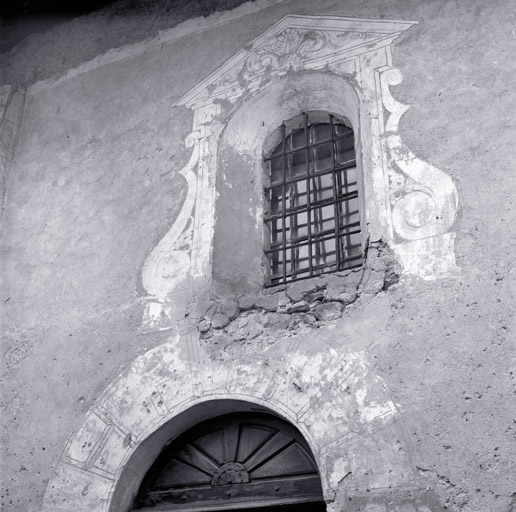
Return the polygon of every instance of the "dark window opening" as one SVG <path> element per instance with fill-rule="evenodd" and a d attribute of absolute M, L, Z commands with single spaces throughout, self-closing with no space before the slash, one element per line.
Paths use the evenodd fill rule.
<path fill-rule="evenodd" d="M 288 132 L 285 123 L 281 128 L 281 142 L 269 157 L 265 158 L 267 165 L 268 182 L 265 188 L 266 201 L 265 220 L 267 234 L 268 286 L 311 277 L 324 273 L 355 268 L 362 265 L 362 240 L 359 205 L 359 190 L 353 129 L 328 114 L 321 122 L 321 115 L 309 114 L 302 115 L 302 126 Z"/>

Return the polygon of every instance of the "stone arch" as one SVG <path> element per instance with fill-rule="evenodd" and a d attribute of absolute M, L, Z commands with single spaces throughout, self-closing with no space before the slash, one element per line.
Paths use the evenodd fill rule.
<path fill-rule="evenodd" d="M 335 341 L 335 334 L 327 333 L 280 341 L 264 353 L 245 357 L 230 363 L 206 360 L 192 361 L 185 355 L 178 336 L 140 356 L 128 369 L 110 384 L 87 414 L 81 427 L 70 439 L 45 492 L 43 511 L 57 510 L 125 512 L 146 470 L 145 464 L 131 465 L 130 460 L 140 448 L 148 446 L 151 436 L 156 435 L 148 460 L 159 447 L 158 439 L 165 443 L 168 422 L 179 430 L 197 417 L 187 415 L 204 404 L 217 402 L 221 409 L 237 402 L 268 410 L 293 424 L 304 436 L 317 460 L 325 500 L 329 503 L 333 501 L 340 482 L 344 481 L 354 489 L 382 487 L 402 487 L 413 478 L 409 450 L 405 448 L 397 410 L 383 384 L 371 370 L 364 354 L 351 351 Z M 113 505 L 115 496 L 119 503 Z"/>

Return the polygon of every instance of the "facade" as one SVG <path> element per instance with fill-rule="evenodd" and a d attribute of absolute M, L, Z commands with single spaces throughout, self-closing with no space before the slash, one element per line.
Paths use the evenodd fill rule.
<path fill-rule="evenodd" d="M 2 508 L 8 511 L 238 510 L 242 509 L 395 512 L 475 511 L 512 512 L 516 509 L 516 431 L 514 235 L 516 74 L 516 11 L 509 2 L 358 2 L 263 0 L 187 20 L 173 18 L 157 35 L 146 29 L 149 18 L 125 24 L 101 18 L 81 18 L 37 36 L 2 57 L 0 148 L 3 210 L 1 220 L 3 373 L 2 378 Z M 93 32 L 101 43 L 85 47 L 81 41 Z"/>

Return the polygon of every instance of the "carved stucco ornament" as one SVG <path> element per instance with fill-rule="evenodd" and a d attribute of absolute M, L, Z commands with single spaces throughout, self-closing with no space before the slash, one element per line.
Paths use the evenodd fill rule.
<path fill-rule="evenodd" d="M 452 181 L 445 173 L 414 155 L 401 139 L 398 129 L 400 119 L 409 107 L 398 102 L 391 96 L 389 87 L 401 83 L 401 72 L 392 67 L 391 44 L 404 31 L 417 22 L 408 21 L 288 15 L 243 49 L 177 102 L 174 106 L 186 106 L 194 111 L 193 130 L 185 142 L 193 151 L 189 162 L 180 172 L 187 180 L 188 192 L 180 214 L 170 230 L 150 254 L 144 265 L 142 283 L 148 294 L 143 330 L 169 329 L 178 317 L 173 298 L 188 288 L 187 282 L 210 282 L 210 252 L 213 240 L 213 222 L 215 214 L 215 182 L 219 136 L 224 126 L 221 105 L 228 101 L 237 109 L 240 104 L 279 78 L 293 72 L 321 72 L 339 76 L 353 85 L 359 99 L 359 107 L 369 120 L 370 153 L 364 155 L 365 207 L 369 233 L 372 238 L 383 238 L 393 247 L 406 272 L 428 279 L 457 275 L 454 248 L 454 233 L 449 231 L 455 219 L 458 203 L 456 190 Z"/>
<path fill-rule="evenodd" d="M 193 149 L 188 162 L 179 172 L 185 179 L 187 192 L 180 212 L 173 225 L 152 251 L 146 259 L 142 269 L 142 282 L 147 293 L 143 324 L 145 330 L 158 330 L 167 329 L 174 316 L 173 306 L 168 304 L 171 292 L 177 291 L 181 287 L 188 288 L 188 273 L 190 266 L 190 255 L 194 220 L 192 216 L 197 194 L 197 176 L 194 171 L 199 159 L 200 146 L 199 141 L 202 134 L 197 130 L 190 133 L 185 140 L 185 146 Z"/>
<path fill-rule="evenodd" d="M 398 167 L 405 176 L 405 185 L 399 190 L 391 190 L 393 209 L 393 221 L 396 232 L 402 237 L 409 240 L 415 240 L 444 233 L 453 224 L 458 204 L 457 192 L 451 179 L 440 170 L 428 163 L 416 157 L 403 143 L 398 133 L 399 120 L 409 107 L 400 103 L 393 99 L 389 92 L 389 85 L 396 85 L 401 83 L 401 74 L 399 70 L 391 68 L 381 70 L 382 98 L 384 106 L 390 114 L 385 126 L 386 130 L 386 140 L 392 160 L 390 164 Z"/>
<path fill-rule="evenodd" d="M 459 270 L 455 263 L 454 246 L 455 233 L 449 231 L 455 220 L 458 207 L 458 197 L 456 188 L 450 177 L 434 166 L 418 158 L 403 142 L 398 131 L 401 116 L 408 110 L 409 106 L 398 102 L 390 95 L 389 86 L 400 84 L 402 80 L 401 71 L 389 66 L 378 69 L 383 106 L 390 115 L 385 123 L 385 141 L 389 156 L 390 190 L 393 228 L 396 234 L 407 242 L 396 243 L 395 249 L 406 271 L 431 279 L 437 277 L 449 277 L 457 275 Z"/>

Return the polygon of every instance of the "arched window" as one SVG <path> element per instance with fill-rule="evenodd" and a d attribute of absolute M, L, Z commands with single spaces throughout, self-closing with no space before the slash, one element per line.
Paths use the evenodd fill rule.
<path fill-rule="evenodd" d="M 307 444 L 297 429 L 279 418 L 268 414 L 232 413 L 202 423 L 189 430 L 165 448 L 144 478 L 133 508 L 140 509 L 194 511 L 259 510 L 269 512 L 278 510 L 291 511 L 321 512 L 326 510 L 316 463 Z"/>
<path fill-rule="evenodd" d="M 275 138 L 280 140 L 276 147 L 265 159 L 267 164 L 265 194 L 266 253 L 269 273 L 268 285 L 274 285 L 311 277 L 324 273 L 354 268 L 362 265 L 362 241 L 360 215 L 359 180 L 357 170 L 353 130 L 345 120 L 326 113 L 310 112 L 283 123 Z"/>

